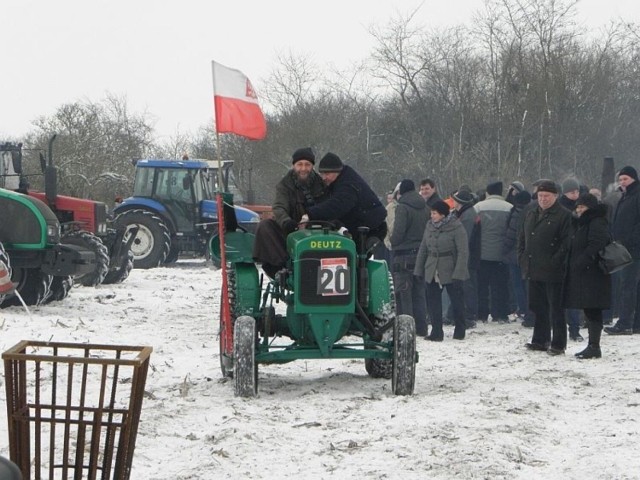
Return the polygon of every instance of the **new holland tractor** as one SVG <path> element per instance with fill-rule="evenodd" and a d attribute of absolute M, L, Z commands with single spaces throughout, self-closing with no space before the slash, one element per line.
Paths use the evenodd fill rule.
<path fill-rule="evenodd" d="M 133 195 L 125 200 L 113 210 L 116 215 L 115 224 L 120 228 L 130 229 L 136 228 L 138 233 L 127 236 L 134 239 L 131 248 L 134 259 L 134 268 L 148 269 L 176 262 L 181 254 L 196 257 L 207 256 L 209 242 L 218 229 L 217 207 L 212 187 L 217 186 L 218 170 L 208 160 L 161 160 L 145 159 L 136 161 L 136 170 Z M 236 205 L 235 210 L 241 227 L 254 232 L 260 217 L 257 213 Z"/>
<path fill-rule="evenodd" d="M 414 319 L 407 315 L 396 315 L 392 279 L 385 261 L 371 259 L 364 245 L 356 245 L 352 239 L 337 232 L 330 222 L 314 222 L 288 235 L 287 248 L 289 258 L 286 268 L 277 273 L 272 281 L 260 273 L 251 256 L 254 235 L 235 229 L 234 220 L 227 221 L 228 215 L 234 214 L 225 200 L 225 230 L 211 246 L 213 256 L 221 258 L 223 281 L 219 335 L 222 376 L 234 379 L 235 395 L 245 397 L 258 395 L 258 364 L 283 363 L 299 359 L 331 359 L 362 358 L 368 375 L 379 378 L 392 378 L 392 392 L 397 395 L 413 394 L 415 379 L 415 365 L 418 360 Z M 277 312 L 279 303 L 284 304 L 284 313 Z"/>
<path fill-rule="evenodd" d="M 55 215 L 48 206 L 36 198 L 6 189 L 0 187 L 0 261 L 1 265 L 0 274 L 6 287 L 6 274 L 12 283 L 11 292 L 1 295 L 0 306 L 20 305 L 20 301 L 13 291 L 17 291 L 27 305 L 37 305 L 54 300 L 61 300 L 66 297 L 73 284 L 73 277 L 95 270 L 95 255 L 92 251 L 80 246 L 61 243 L 60 232 L 60 224 Z"/>
<path fill-rule="evenodd" d="M 74 281 L 85 286 L 95 286 L 101 284 L 113 284 L 122 282 L 127 278 L 133 266 L 133 255 L 130 248 L 133 239 L 125 238 L 125 228 L 114 228 L 109 221 L 106 203 L 57 194 L 57 170 L 53 160 L 53 143 L 57 135 L 53 135 L 49 141 L 47 156 L 40 154 L 41 173 L 44 177 L 44 191 L 31 190 L 22 167 L 22 145 L 8 142 L 0 144 L 0 186 L 27 194 L 47 204 L 57 217 L 61 225 L 63 243 L 79 246 L 93 251 L 96 257 L 95 268 L 85 273 L 77 275 Z"/>

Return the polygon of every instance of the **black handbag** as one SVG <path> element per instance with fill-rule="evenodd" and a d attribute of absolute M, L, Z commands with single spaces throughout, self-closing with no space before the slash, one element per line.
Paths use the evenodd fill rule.
<path fill-rule="evenodd" d="M 624 268 L 633 262 L 632 256 L 631 255 L 625 246 L 613 240 L 603 248 L 599 253 L 598 264 L 600 269 L 606 274 L 611 274 Z"/>

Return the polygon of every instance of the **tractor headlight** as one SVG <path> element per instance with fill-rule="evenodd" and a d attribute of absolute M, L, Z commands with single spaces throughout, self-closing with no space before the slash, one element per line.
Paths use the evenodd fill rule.
<path fill-rule="evenodd" d="M 52 244 L 56 244 L 60 242 L 60 226 L 57 222 L 54 224 L 50 224 L 52 223 L 47 224 L 47 243 Z"/>
<path fill-rule="evenodd" d="M 97 234 L 100 236 L 106 235 L 107 231 L 107 223 L 105 222 L 100 222 L 97 226 Z"/>

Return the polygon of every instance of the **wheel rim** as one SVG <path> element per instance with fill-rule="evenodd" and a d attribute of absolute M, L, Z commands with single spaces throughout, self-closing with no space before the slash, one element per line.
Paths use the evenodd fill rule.
<path fill-rule="evenodd" d="M 135 260 L 140 260 L 146 258 L 154 248 L 154 237 L 149 228 L 141 224 L 136 224 L 139 228 L 137 235 L 131 245 L 130 249 L 133 254 Z"/>

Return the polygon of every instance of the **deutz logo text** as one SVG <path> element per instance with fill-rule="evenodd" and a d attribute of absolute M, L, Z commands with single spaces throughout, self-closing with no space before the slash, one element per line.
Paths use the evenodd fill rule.
<path fill-rule="evenodd" d="M 311 248 L 316 249 L 338 249 L 342 248 L 341 244 L 341 240 L 323 240 L 321 241 L 311 241 L 310 244 Z"/>

